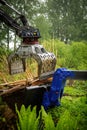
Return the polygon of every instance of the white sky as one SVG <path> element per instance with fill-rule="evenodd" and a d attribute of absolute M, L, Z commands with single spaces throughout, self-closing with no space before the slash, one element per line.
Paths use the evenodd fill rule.
<path fill-rule="evenodd" d="M 47 0 L 38 0 L 41 2 L 45 2 Z"/>

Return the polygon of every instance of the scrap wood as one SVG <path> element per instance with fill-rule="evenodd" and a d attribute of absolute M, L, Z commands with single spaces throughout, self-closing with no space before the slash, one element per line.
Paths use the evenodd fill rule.
<path fill-rule="evenodd" d="M 41 79 L 37 78 L 35 79 L 31 79 L 33 80 L 27 79 L 19 80 L 17 81 L 4 83 L 0 84 L 0 87 L 4 86 L 2 87 L 8 86 L 9 88 L 19 85 L 28 85 L 32 84 L 33 85 L 41 83 L 43 80 L 44 82 L 47 81 L 53 80 L 51 78 L 43 79 L 39 80 Z"/>
<path fill-rule="evenodd" d="M 40 79 L 42 80 L 38 79 L 37 79 L 31 82 L 31 85 L 39 85 L 44 84 L 50 82 L 52 82 L 52 78 L 49 78 L 45 79 Z"/>
<path fill-rule="evenodd" d="M 10 86 L 8 87 L 12 86 L 15 86 L 21 84 L 21 85 L 25 85 L 27 83 L 27 79 L 22 79 L 24 80 L 13 81 L 15 82 L 9 82 L 1 84 L 0 85 L 1 86 Z M 28 80 L 28 82 L 29 82 L 29 81 Z"/>
<path fill-rule="evenodd" d="M 25 88 L 27 86 L 23 86 L 19 85 L 18 86 L 8 89 L 1 90 L 3 91 L 0 93 L 0 96 L 7 95 L 19 90 Z"/>
<path fill-rule="evenodd" d="M 22 89 L 26 88 L 28 86 L 35 85 L 39 85 L 47 83 L 52 81 L 52 78 L 44 79 L 41 80 L 38 78 L 34 80 L 28 83 L 30 84 L 27 85 L 20 82 L 23 82 L 27 80 L 17 81 L 19 82 L 16 82 L 21 84 L 16 84 L 17 85 L 13 87 L 8 89 L 1 89 L 0 92 L 1 90 L 0 95 L 1 96 L 5 95 L 10 94 L 19 90 Z M 14 82 L 11 84 L 15 84 Z"/>
<path fill-rule="evenodd" d="M 28 73 L 28 75 L 26 71 L 26 73 L 27 77 L 24 79 L 19 80 L 11 82 L 9 82 L 6 80 L 4 75 L 0 72 L 0 75 L 3 79 L 4 83 L 0 84 L 0 87 L 8 87 L 6 86 L 11 87 L 21 84 L 21 85 L 25 85 L 33 80 L 34 80 L 34 76 L 33 78 L 31 73 Z"/>

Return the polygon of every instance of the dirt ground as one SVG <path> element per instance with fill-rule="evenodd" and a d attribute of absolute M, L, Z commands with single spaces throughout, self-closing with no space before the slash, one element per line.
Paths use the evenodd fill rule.
<path fill-rule="evenodd" d="M 0 130 L 17 130 L 17 125 L 15 124 L 17 124 L 16 120 L 17 122 L 17 117 L 16 113 L 14 113 L 5 103 L 4 105 L 0 105 Z"/>

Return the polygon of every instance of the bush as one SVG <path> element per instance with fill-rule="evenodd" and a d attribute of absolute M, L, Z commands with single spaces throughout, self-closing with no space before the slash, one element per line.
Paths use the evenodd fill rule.
<path fill-rule="evenodd" d="M 44 48 L 50 52 L 52 52 L 56 55 L 57 59 L 57 67 L 62 67 L 76 69 L 81 70 L 79 69 L 86 70 L 87 68 L 87 59 L 86 61 L 87 57 L 87 44 L 86 44 L 83 42 L 74 42 L 71 44 L 66 44 L 58 40 L 48 40 L 50 41 L 45 41 L 42 43 L 44 46 Z"/>
<path fill-rule="evenodd" d="M 18 130 L 76 130 L 77 128 L 77 123 L 81 121 L 80 119 L 81 117 L 79 118 L 80 115 L 78 116 L 77 117 L 78 120 L 75 120 L 75 118 L 71 113 L 71 112 L 67 110 L 63 111 L 62 112 L 61 117 L 60 115 L 59 120 L 57 120 L 56 126 L 55 124 L 51 114 L 46 112 L 42 106 L 41 108 L 41 112 L 40 110 L 39 115 L 37 118 L 36 113 L 36 107 L 34 107 L 32 111 L 30 108 L 30 105 L 27 109 L 23 106 L 25 105 L 22 105 L 20 112 L 18 110 L 16 106 L 16 111 L 18 115 L 19 120 L 17 124 Z M 62 110 L 64 110 L 63 108 Z"/>

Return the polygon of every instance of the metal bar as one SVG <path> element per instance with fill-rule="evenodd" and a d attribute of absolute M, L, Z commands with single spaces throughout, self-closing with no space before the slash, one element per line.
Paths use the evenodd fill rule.
<path fill-rule="evenodd" d="M 74 76 L 72 78 L 74 80 L 87 80 L 87 70 L 67 70 L 65 71 L 73 73 Z M 52 72 L 45 75 L 45 74 L 39 77 L 41 78 L 38 79 L 44 79 L 49 77 L 53 77 L 55 71 L 52 71 Z M 70 78 L 72 77 L 68 77 L 68 79 L 72 79 Z"/>
<path fill-rule="evenodd" d="M 72 73 L 73 71 L 74 77 L 71 79 L 78 80 L 87 80 L 87 70 L 71 70 Z"/>
<path fill-rule="evenodd" d="M 47 85 L 40 85 L 42 86 L 38 85 L 26 87 L 26 90 L 30 90 L 43 88 L 47 89 L 47 88 L 51 86 L 50 84 L 45 84 Z"/>

